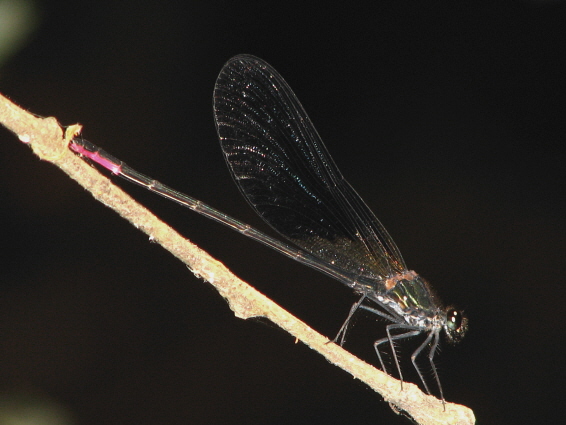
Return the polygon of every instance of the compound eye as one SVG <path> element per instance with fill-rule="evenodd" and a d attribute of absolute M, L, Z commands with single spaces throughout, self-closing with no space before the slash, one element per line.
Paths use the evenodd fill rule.
<path fill-rule="evenodd" d="M 459 342 L 463 338 L 467 331 L 468 327 L 468 321 L 461 311 L 449 307 L 446 311 L 446 321 L 444 327 L 445 331 L 445 335 L 449 343 L 454 344 Z"/>
<path fill-rule="evenodd" d="M 456 332 L 461 328 L 462 324 L 462 315 L 460 311 L 453 309 L 451 309 L 447 311 L 447 317 L 446 317 L 448 329 L 452 332 Z"/>

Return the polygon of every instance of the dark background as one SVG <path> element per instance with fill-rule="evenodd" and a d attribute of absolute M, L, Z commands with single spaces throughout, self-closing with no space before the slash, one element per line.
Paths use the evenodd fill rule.
<path fill-rule="evenodd" d="M 341 169 L 393 236 L 410 268 L 428 278 L 445 302 L 464 308 L 470 320 L 470 332 L 457 348 L 444 344 L 437 361 L 447 400 L 473 407 L 480 424 L 557 423 L 564 394 L 564 238 L 565 38 L 566 6 L 560 1 L 473 2 L 391 2 L 362 7 L 351 1 L 335 7 L 329 3 L 248 1 L 166 2 L 114 1 L 78 2 L 39 2 L 41 21 L 29 42 L 0 69 L 0 91 L 37 115 L 54 116 L 64 125 L 83 123 L 83 135 L 145 173 L 260 228 L 266 229 L 240 196 L 227 171 L 217 141 L 211 107 L 214 81 L 224 62 L 237 53 L 252 53 L 271 63 L 292 85 Z M 1 223 L 0 312 L 0 389 L 3 400 L 52 402 L 69 412 L 75 424 L 404 424 L 375 393 L 285 333 L 262 322 L 237 320 L 217 293 L 140 232 L 100 204 L 53 166 L 40 160 L 4 128 L 0 132 Z M 119 183 L 176 229 L 225 263 L 233 271 L 328 337 L 334 337 L 355 297 L 346 287 L 214 223 L 143 190 Z M 371 342 L 383 335 L 383 323 L 360 320 L 347 347 L 374 364 Z M 400 347 L 406 358 L 411 348 Z"/>

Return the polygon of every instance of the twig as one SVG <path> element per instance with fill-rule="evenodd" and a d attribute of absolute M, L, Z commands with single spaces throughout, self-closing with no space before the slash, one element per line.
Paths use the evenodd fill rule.
<path fill-rule="evenodd" d="M 404 382 L 402 391 L 400 382 L 354 356 L 315 331 L 234 275 L 221 263 L 181 236 L 116 186 L 107 178 L 70 151 L 67 147 L 69 140 L 80 130 L 80 126 L 68 127 L 65 136 L 56 118 L 39 118 L 20 108 L 0 94 L 0 122 L 18 136 L 21 141 L 29 145 L 40 159 L 53 163 L 86 189 L 98 200 L 115 211 L 149 236 L 151 240 L 158 243 L 189 267 L 195 275 L 211 283 L 226 300 L 237 317 L 244 319 L 261 316 L 267 318 L 322 355 L 329 361 L 364 382 L 381 395 L 394 409 L 410 416 L 421 425 L 444 424 L 475 424 L 473 412 L 465 406 L 448 403 L 444 412 L 441 402 L 434 397 L 423 394 L 416 385 Z"/>

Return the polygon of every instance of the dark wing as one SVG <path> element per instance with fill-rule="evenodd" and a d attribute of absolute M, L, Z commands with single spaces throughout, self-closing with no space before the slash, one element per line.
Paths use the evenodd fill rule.
<path fill-rule="evenodd" d="M 233 58 L 225 64 L 217 79 L 214 92 L 214 110 L 217 129 L 222 149 L 232 175 L 240 190 L 257 213 L 273 228 L 290 241 L 315 256 L 350 274 L 379 280 L 407 269 L 398 249 L 386 230 L 339 171 L 302 106 L 289 86 L 276 70 L 260 59 L 245 54 Z"/>

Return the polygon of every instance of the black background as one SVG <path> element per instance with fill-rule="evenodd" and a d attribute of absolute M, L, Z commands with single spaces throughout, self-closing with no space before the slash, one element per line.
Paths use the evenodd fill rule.
<path fill-rule="evenodd" d="M 466 309 L 471 331 L 457 348 L 444 345 L 437 361 L 447 399 L 473 407 L 480 424 L 555 423 L 564 395 L 564 168 L 566 47 L 564 32 L 566 13 L 564 2 L 392 2 L 363 7 L 351 2 L 334 7 L 331 3 L 126 1 L 41 2 L 41 24 L 30 42 L 0 70 L 0 91 L 37 115 L 55 116 L 64 125 L 83 123 L 86 137 L 139 170 L 264 230 L 233 184 L 220 153 L 212 116 L 212 89 L 223 63 L 237 53 L 255 54 L 272 64 L 294 88 L 342 171 L 388 229 L 404 255 L 407 265 L 430 280 L 444 301 Z M 52 165 L 40 161 L 15 137 L 2 128 L 0 135 L 1 226 L 0 309 L 0 389 L 5 396 L 45 397 L 71 411 L 76 424 L 312 424 L 404 424 L 376 394 L 285 333 L 261 322 L 236 319 L 218 294 L 141 233 L 100 204 Z M 128 191 L 183 234 L 213 254 L 243 278 L 328 337 L 334 336 L 356 297 L 346 287 L 180 207 L 120 182 Z M 383 335 L 383 323 L 359 324 L 348 347 L 368 361 L 376 362 L 370 342 Z"/>

